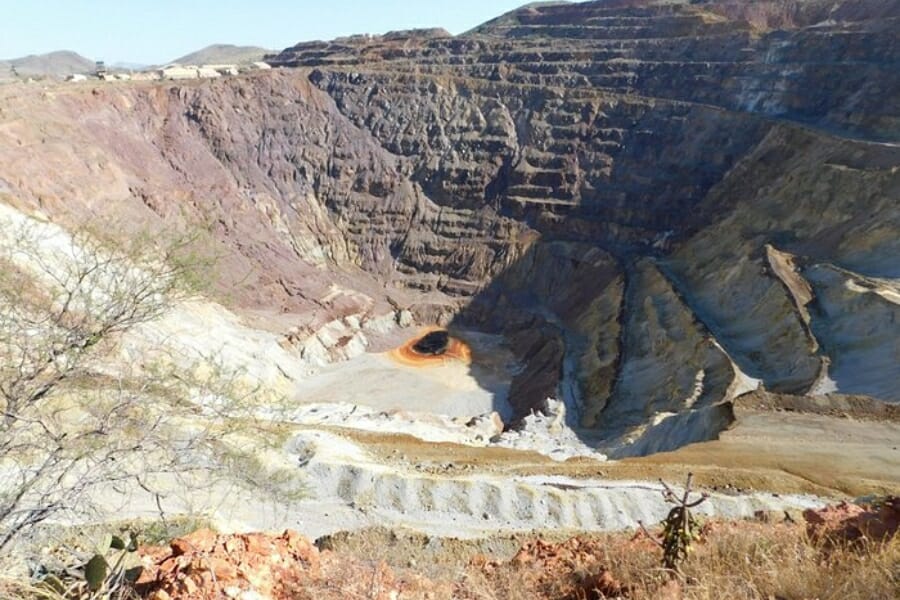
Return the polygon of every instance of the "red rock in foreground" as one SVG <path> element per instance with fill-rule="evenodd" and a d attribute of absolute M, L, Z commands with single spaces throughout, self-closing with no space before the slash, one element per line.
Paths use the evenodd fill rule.
<path fill-rule="evenodd" d="M 200 600 L 228 598 L 239 600 L 280 600 L 348 598 L 356 596 L 376 599 L 473 597 L 457 583 L 437 582 L 411 573 L 397 574 L 385 564 L 376 560 L 364 561 L 319 550 L 300 534 L 289 530 L 280 535 L 262 533 L 223 535 L 204 529 L 171 541 L 168 548 L 144 547 L 140 550 L 144 568 L 137 582 L 138 591 L 149 600 Z M 599 542 L 581 538 L 573 538 L 560 544 L 536 540 L 526 542 L 511 561 L 494 562 L 480 556 L 472 560 L 470 567 L 489 576 L 499 568 L 512 567 L 535 590 L 546 588 L 561 576 L 595 563 L 601 549 Z M 598 566 L 585 571 L 558 590 L 566 598 L 622 597 L 628 593 L 628 587 L 615 579 L 607 569 Z"/>
<path fill-rule="evenodd" d="M 598 557 L 602 556 L 603 544 L 596 540 L 575 537 L 560 543 L 551 543 L 540 539 L 527 541 L 511 560 L 512 564 L 520 569 L 520 576 L 531 580 L 530 584 L 535 589 L 542 589 L 561 579 L 560 575 L 580 571 L 579 577 L 571 580 L 559 590 L 562 598 L 614 598 L 626 596 L 629 590 L 628 586 L 617 580 L 608 569 L 597 563 Z M 472 561 L 472 565 L 489 573 L 499 567 L 502 563 L 490 561 L 482 557 L 477 557 Z M 594 565 L 593 569 L 584 569 L 584 565 Z"/>
<path fill-rule="evenodd" d="M 796 575 L 813 565 L 816 579 L 804 581 L 812 596 L 820 578 L 828 576 L 832 582 L 850 577 L 845 568 L 862 569 L 861 556 L 873 560 L 891 561 L 890 545 L 851 547 L 849 553 L 834 552 L 838 541 L 888 540 L 900 530 L 900 498 L 889 497 L 875 507 L 844 503 L 805 512 L 808 539 L 797 521 L 709 521 L 695 547 L 701 562 L 693 561 L 694 579 L 672 579 L 658 567 L 658 549 L 644 534 L 591 537 L 579 536 L 558 543 L 535 539 L 525 541 L 515 555 L 504 561 L 477 554 L 465 565 L 433 570 L 443 558 L 424 570 L 428 577 L 406 568 L 391 569 L 382 559 L 381 547 L 368 541 L 363 554 L 320 550 L 297 532 L 221 535 L 205 529 L 172 541 L 168 547 L 145 547 L 140 550 L 144 567 L 137 584 L 139 593 L 149 600 L 342 600 L 348 598 L 370 598 L 375 600 L 422 599 L 477 599 L 489 597 L 526 598 L 536 600 L 623 598 L 675 599 L 688 597 L 738 576 L 746 589 L 758 590 L 788 583 L 796 586 Z M 741 572 L 741 566 L 732 562 L 736 552 L 745 552 L 762 542 L 769 550 L 783 555 Z M 840 563 L 829 572 L 819 572 L 823 550 Z M 780 569 L 798 569 L 785 580 L 778 581 Z M 873 586 L 869 571 L 855 585 Z M 747 588 L 753 578 L 772 570 L 771 579 L 762 576 Z M 809 539 L 826 541 L 825 547 L 809 543 Z"/>
<path fill-rule="evenodd" d="M 820 509 L 810 509 L 804 512 L 804 517 L 807 522 L 807 532 L 813 540 L 823 539 L 830 542 L 841 541 L 853 542 L 864 539 L 875 541 L 881 541 L 893 537 L 900 528 L 900 497 L 890 495 L 876 507 L 868 507 L 845 502 Z"/>
<path fill-rule="evenodd" d="M 138 588 L 150 598 L 156 600 L 167 600 L 171 598 L 239 598 L 247 600 L 266 598 L 276 599 L 289 598 L 290 588 L 295 584 L 318 576 L 320 568 L 319 550 L 298 533 L 289 530 L 278 536 L 257 533 L 236 535 L 219 535 L 206 528 L 172 541 L 168 549 L 153 547 L 141 549 L 144 570 L 137 582 Z"/>
<path fill-rule="evenodd" d="M 144 547 L 140 549 L 144 569 L 136 583 L 139 593 L 149 600 L 220 600 L 224 598 L 239 600 L 324 600 L 363 597 L 379 600 L 391 600 L 401 597 L 428 597 L 429 593 L 449 591 L 416 575 L 399 577 L 381 561 L 360 561 L 319 550 L 306 538 L 290 529 L 279 535 L 261 533 L 221 535 L 209 530 L 200 530 L 189 535 L 173 540 L 168 547 Z"/>

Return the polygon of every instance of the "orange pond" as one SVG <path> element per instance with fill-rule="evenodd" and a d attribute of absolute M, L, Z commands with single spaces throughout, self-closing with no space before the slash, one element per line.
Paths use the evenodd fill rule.
<path fill-rule="evenodd" d="M 420 330 L 418 334 L 399 347 L 388 352 L 389 356 L 398 363 L 409 366 L 423 367 L 441 365 L 451 361 L 459 361 L 467 365 L 471 363 L 471 348 L 463 340 L 450 336 L 445 350 L 439 354 L 420 353 L 413 348 L 417 343 L 430 333 L 447 331 L 439 327 L 428 327 Z"/>

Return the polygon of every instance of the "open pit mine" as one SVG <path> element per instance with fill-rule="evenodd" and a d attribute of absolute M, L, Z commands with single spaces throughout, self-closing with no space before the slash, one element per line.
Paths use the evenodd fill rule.
<path fill-rule="evenodd" d="M 46 262 L 64 264 L 78 255 L 79 229 L 92 224 L 113 241 L 187 234 L 197 252 L 213 257 L 205 288 L 122 333 L 93 374 L 148 370 L 161 359 L 206 378 L 225 372 L 246 394 L 240 418 L 255 425 L 228 437 L 252 458 L 195 489 L 174 475 L 91 493 L 94 507 L 123 519 L 199 513 L 222 532 L 294 529 L 311 538 L 375 525 L 466 539 L 525 531 L 608 531 L 658 523 L 668 512 L 658 480 L 682 484 L 688 471 L 709 498 L 696 511 L 731 518 L 817 507 L 838 499 L 896 492 L 900 483 L 900 7 L 896 0 L 731 1 L 611 0 L 528 5 L 459 35 L 426 29 L 299 44 L 265 59 L 274 68 L 210 80 L 8 84 L 0 87 L 0 231 L 29 226 Z M 186 395 L 195 415 L 180 424 L 189 433 L 220 405 L 212 392 Z"/>

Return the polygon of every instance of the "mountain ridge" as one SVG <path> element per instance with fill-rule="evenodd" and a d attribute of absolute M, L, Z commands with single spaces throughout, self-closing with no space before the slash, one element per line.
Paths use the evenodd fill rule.
<path fill-rule="evenodd" d="M 900 189 L 900 77 L 892 61 L 893 38 L 885 23 L 884 4 L 846 1 L 831 5 L 828 24 L 806 17 L 785 21 L 790 2 L 765 2 L 763 12 L 785 28 L 765 33 L 729 2 L 681 3 L 621 1 L 533 6 L 490 36 L 437 37 L 412 33 L 296 44 L 270 59 L 276 72 L 173 87 L 113 88 L 142 116 L 140 133 L 127 138 L 109 133 L 136 127 L 96 98 L 80 98 L 69 137 L 118 166 L 103 175 L 62 155 L 37 159 L 65 164 L 78 184 L 69 197 L 42 189 L 47 177 L 12 155 L 0 175 L 24 201 L 89 214 L 96 202 L 162 227 L 162 216 L 186 209 L 185 220 L 214 218 L 217 242 L 232 250 L 222 284 L 248 312 L 275 312 L 270 328 L 292 319 L 306 336 L 325 320 L 376 314 L 390 305 L 418 323 L 500 336 L 520 366 L 495 401 L 513 424 L 547 407 L 547 397 L 564 399 L 568 423 L 618 457 L 667 449 L 719 435 L 725 405 L 753 388 L 800 395 L 826 390 L 897 401 L 898 367 L 885 359 L 897 353 L 900 212 L 895 201 Z M 110 131 L 81 129 L 98 114 L 116 125 Z M 355 293 L 333 296 L 326 292 L 334 284 Z M 51 114 L 63 109 L 49 101 L 38 104 Z M 345 357 L 344 345 L 321 352 Z M 804 8 L 814 14 L 822 4 L 814 0 Z"/>
<path fill-rule="evenodd" d="M 272 53 L 272 50 L 254 46 L 241 46 L 230 44 L 213 44 L 200 49 L 170 61 L 171 63 L 180 64 L 245 64 L 260 61 L 268 54 Z"/>
<path fill-rule="evenodd" d="M 21 76 L 40 76 L 63 77 L 73 74 L 85 74 L 93 72 L 97 66 L 95 62 L 73 51 L 61 50 L 42 54 L 34 54 L 11 59 L 0 59 L 0 73 L 7 75 L 13 68 Z"/>

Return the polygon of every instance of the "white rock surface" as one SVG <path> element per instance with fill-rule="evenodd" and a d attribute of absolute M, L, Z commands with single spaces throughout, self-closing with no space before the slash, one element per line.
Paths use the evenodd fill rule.
<path fill-rule="evenodd" d="M 597 479 L 576 479 L 560 476 L 510 476 L 502 473 L 436 474 L 377 460 L 352 441 L 330 432 L 308 429 L 289 441 L 280 457 L 268 460 L 294 469 L 312 495 L 305 499 L 283 502 L 221 482 L 181 496 L 174 494 L 165 497 L 161 504 L 168 515 L 186 512 L 205 514 L 222 531 L 276 530 L 291 527 L 310 537 L 373 526 L 405 528 L 437 536 L 476 538 L 494 534 L 539 530 L 568 531 L 607 531 L 634 528 L 639 520 L 649 525 L 661 521 L 672 507 L 664 502 L 659 483 Z M 730 495 L 714 493 L 696 510 L 700 514 L 731 518 L 752 517 L 756 511 L 815 508 L 826 503 L 821 498 L 799 495 L 774 495 L 762 491 Z M 137 488 L 122 496 L 104 498 L 120 518 L 156 516 L 156 501 Z"/>
<path fill-rule="evenodd" d="M 594 531 L 634 528 L 639 520 L 654 524 L 664 518 L 670 508 L 663 500 L 659 485 L 646 482 L 540 476 L 473 475 L 441 476 L 380 464 L 351 442 L 326 432 L 311 431 L 299 434 L 288 446 L 288 452 L 296 456 L 316 495 L 316 502 L 309 505 L 307 514 L 317 506 L 349 506 L 367 517 L 367 521 L 384 525 L 408 527 L 431 534 L 476 537 L 495 532 L 540 529 Z M 755 511 L 820 506 L 821 500 L 809 496 L 751 493 L 739 495 L 714 494 L 697 510 L 702 514 L 730 517 L 750 517 Z"/>

